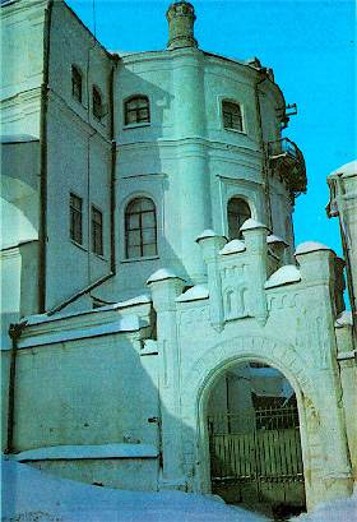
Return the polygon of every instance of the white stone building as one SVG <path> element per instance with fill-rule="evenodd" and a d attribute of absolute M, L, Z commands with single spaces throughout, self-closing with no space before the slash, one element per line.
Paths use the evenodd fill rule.
<path fill-rule="evenodd" d="M 320 501 L 351 494 L 357 471 L 357 438 L 355 418 L 357 382 L 354 343 L 356 328 L 343 306 L 343 262 L 325 245 L 309 242 L 294 248 L 292 216 L 295 195 L 306 191 L 305 163 L 299 148 L 281 134 L 289 121 L 285 99 L 271 72 L 257 60 L 236 61 L 199 50 L 194 34 L 195 11 L 190 3 L 178 1 L 168 8 L 169 42 L 165 51 L 122 54 L 108 53 L 63 1 L 19 0 L 5 3 L 1 9 L 7 67 L 2 82 L 2 261 L 3 449 L 20 460 L 65 476 L 116 487 L 156 490 L 166 488 L 219 493 L 231 502 L 286 504 L 311 507 Z M 331 199 L 328 214 L 340 216 L 352 312 L 356 313 L 356 171 L 355 162 L 330 175 Z"/>

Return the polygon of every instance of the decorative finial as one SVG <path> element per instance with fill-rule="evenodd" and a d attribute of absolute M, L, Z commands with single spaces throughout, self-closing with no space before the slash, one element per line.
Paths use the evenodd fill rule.
<path fill-rule="evenodd" d="M 197 48 L 198 44 L 194 36 L 194 23 L 196 19 L 195 13 L 193 5 L 188 2 L 181 0 L 170 5 L 167 11 L 166 16 L 169 26 L 169 39 L 167 47 L 170 50 L 188 47 L 193 47 Z"/>

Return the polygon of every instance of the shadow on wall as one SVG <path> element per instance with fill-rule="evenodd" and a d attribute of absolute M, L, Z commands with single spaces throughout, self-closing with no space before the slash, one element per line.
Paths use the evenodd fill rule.
<path fill-rule="evenodd" d="M 185 490 L 184 477 L 186 473 L 182 459 L 176 469 L 170 461 L 175 455 L 170 454 L 170 437 L 175 434 L 181 446 L 183 440 L 194 440 L 194 433 L 165 408 L 165 391 L 160 387 L 159 368 L 159 355 L 155 353 L 141 353 L 140 341 L 126 335 L 114 336 L 98 337 L 80 341 L 64 341 L 47 346 L 19 349 L 17 356 L 14 438 L 15 452 L 34 451 L 20 454 L 20 459 L 46 471 L 72 479 L 112 487 L 137 490 L 158 490 L 160 482 L 179 480 Z"/>

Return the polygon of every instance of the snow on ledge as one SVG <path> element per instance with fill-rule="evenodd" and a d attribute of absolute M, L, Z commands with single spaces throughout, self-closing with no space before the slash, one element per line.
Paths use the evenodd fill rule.
<path fill-rule="evenodd" d="M 176 299 L 177 302 L 186 302 L 198 300 L 206 299 L 210 296 L 209 295 L 208 289 L 206 285 L 196 285 L 191 288 L 177 298 Z"/>
<path fill-rule="evenodd" d="M 182 279 L 182 278 L 178 276 L 172 271 L 170 269 L 162 268 L 153 273 L 148 279 L 146 283 L 149 284 L 154 282 L 161 281 L 169 279 Z"/>
<path fill-rule="evenodd" d="M 158 455 L 158 451 L 153 445 L 145 444 L 121 443 L 116 444 L 98 445 L 65 445 L 41 448 L 24 451 L 14 456 L 18 462 L 51 460 L 63 460 L 117 458 L 156 458 Z"/>
<path fill-rule="evenodd" d="M 242 252 L 246 250 L 246 247 L 244 241 L 238 239 L 234 239 L 225 245 L 219 252 L 222 255 L 227 255 Z"/>
<path fill-rule="evenodd" d="M 301 281 L 301 272 L 297 269 L 295 265 L 287 265 L 280 268 L 270 276 L 270 278 L 266 281 L 265 286 L 266 289 L 293 283 Z"/>
<path fill-rule="evenodd" d="M 351 311 L 343 311 L 338 317 L 335 322 L 334 325 L 335 327 L 340 328 L 341 328 L 347 325 L 350 326 L 354 325 L 353 324 L 353 320 L 352 313 Z"/>
<path fill-rule="evenodd" d="M 330 248 L 323 244 L 319 242 L 312 241 L 308 241 L 302 243 L 296 248 L 295 255 L 300 255 L 318 251 L 327 250 L 331 250 Z"/>

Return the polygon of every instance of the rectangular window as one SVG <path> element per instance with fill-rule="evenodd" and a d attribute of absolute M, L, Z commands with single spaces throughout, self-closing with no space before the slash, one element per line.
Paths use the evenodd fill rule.
<path fill-rule="evenodd" d="M 103 219 L 102 212 L 93 206 L 92 207 L 92 251 L 99 255 L 103 255 Z"/>
<path fill-rule="evenodd" d="M 225 129 L 234 130 L 242 132 L 243 130 L 243 124 L 242 113 L 240 105 L 236 103 L 229 101 L 224 100 L 222 103 L 222 110 L 223 126 Z"/>
<path fill-rule="evenodd" d="M 70 195 L 70 238 L 78 244 L 82 244 L 83 239 L 82 224 L 82 212 L 83 200 L 79 197 L 72 193 Z"/>
<path fill-rule="evenodd" d="M 101 120 L 103 115 L 103 111 L 102 98 L 99 89 L 94 86 L 93 85 L 92 96 L 92 107 L 93 115 L 99 120 Z"/>
<path fill-rule="evenodd" d="M 82 75 L 77 66 L 72 66 L 72 95 L 78 102 L 82 103 Z"/>

